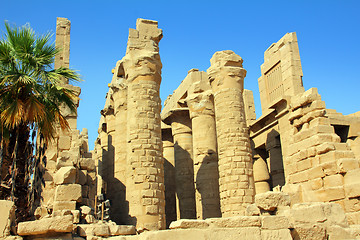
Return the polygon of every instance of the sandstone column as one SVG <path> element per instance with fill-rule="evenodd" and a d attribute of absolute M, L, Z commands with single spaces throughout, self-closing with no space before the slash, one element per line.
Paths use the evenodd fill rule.
<path fill-rule="evenodd" d="M 170 118 L 174 144 L 175 172 L 176 190 L 178 202 L 177 203 L 177 219 L 196 219 L 195 189 L 194 184 L 193 154 L 191 122 L 188 111 L 188 109 L 177 109 L 172 111 Z"/>
<path fill-rule="evenodd" d="M 128 46 L 126 54 L 122 61 L 124 68 L 124 74 L 128 86 L 127 137 L 128 144 L 127 151 L 127 165 L 126 196 L 129 203 L 129 210 L 130 220 L 132 224 L 136 224 L 137 228 L 145 228 L 150 230 L 161 229 L 165 228 L 165 212 L 164 175 L 162 149 L 161 128 L 161 120 L 160 116 L 161 104 L 159 95 L 159 91 L 161 80 L 161 71 L 162 65 L 160 59 L 158 44 L 162 36 L 162 30 L 158 28 L 158 22 L 149 20 L 137 19 L 136 30 L 130 29 L 128 42 Z"/>
<path fill-rule="evenodd" d="M 196 202 L 196 211 L 198 219 L 202 219 L 214 217 L 221 217 L 219 193 L 219 180 L 217 148 L 216 131 L 213 98 L 212 94 L 210 90 L 203 92 L 200 88 L 200 82 L 196 82 L 189 90 L 189 94 L 187 101 L 192 122 L 193 136 L 194 172 L 194 177 L 196 190 L 195 194 Z"/>
<path fill-rule="evenodd" d="M 244 106 L 242 94 L 243 90 L 243 82 L 246 75 L 246 71 L 242 66 L 243 59 L 230 50 L 215 53 L 210 61 L 212 66 L 208 69 L 209 80 L 214 94 L 216 121 L 216 128 L 218 140 L 219 168 L 219 185 L 222 216 L 225 217 L 244 214 L 247 205 L 253 203 L 254 199 L 254 187 L 252 161 L 250 143 L 244 110 Z"/>
<path fill-rule="evenodd" d="M 174 147 L 171 127 L 163 123 L 162 132 L 163 149 L 164 165 L 164 169 L 165 191 L 165 201 L 166 203 L 165 207 L 166 223 L 166 227 L 169 227 L 170 223 L 177 220 L 176 205 L 176 194 L 175 171 Z"/>

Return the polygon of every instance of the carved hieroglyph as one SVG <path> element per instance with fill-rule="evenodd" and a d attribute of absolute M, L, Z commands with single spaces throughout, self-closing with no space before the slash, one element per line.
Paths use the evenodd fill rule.
<path fill-rule="evenodd" d="M 219 171 L 219 185 L 221 209 L 223 218 L 235 215 L 240 215 L 244 213 L 246 206 L 254 201 L 254 187 L 252 161 L 250 143 L 244 110 L 244 104 L 242 95 L 244 79 L 246 75 L 246 71 L 242 66 L 243 59 L 232 51 L 224 51 L 216 52 L 211 59 L 211 67 L 207 70 L 210 82 L 214 95 L 216 118 L 216 129 L 218 141 Z"/>

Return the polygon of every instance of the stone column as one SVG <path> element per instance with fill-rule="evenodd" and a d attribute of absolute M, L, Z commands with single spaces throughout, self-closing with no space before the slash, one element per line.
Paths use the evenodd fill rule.
<path fill-rule="evenodd" d="M 257 157 L 258 158 L 254 157 L 253 170 L 255 186 L 256 194 L 263 193 L 269 191 L 270 191 L 270 186 L 268 180 L 269 182 L 270 177 L 266 161 L 259 156 Z"/>
<path fill-rule="evenodd" d="M 187 103 L 189 107 L 189 111 L 192 122 L 193 136 L 194 171 L 196 207 L 197 219 L 202 219 L 214 217 L 221 217 L 219 193 L 219 180 L 217 148 L 216 131 L 213 98 L 211 91 L 202 92 L 196 87 L 191 87 L 189 91 L 189 95 L 187 99 Z M 195 84 L 192 85 L 199 86 L 200 84 Z"/>
<path fill-rule="evenodd" d="M 177 220 L 176 203 L 177 202 L 176 197 L 176 193 L 175 170 L 174 147 L 172 132 L 171 131 L 171 127 L 163 123 L 162 132 L 163 149 L 164 165 L 164 169 L 165 191 L 165 203 L 166 227 L 168 228 L 171 222 Z"/>
<path fill-rule="evenodd" d="M 167 120 L 171 125 L 174 144 L 175 172 L 176 189 L 177 197 L 177 219 L 196 219 L 195 189 L 194 184 L 193 154 L 191 122 L 189 115 L 188 109 L 182 108 L 182 109 L 171 110 L 171 115 Z"/>
<path fill-rule="evenodd" d="M 227 217 L 244 214 L 247 205 L 254 202 L 254 187 L 252 161 L 250 143 L 244 110 L 244 106 L 242 94 L 243 90 L 243 82 L 246 75 L 246 70 L 242 68 L 243 59 L 232 51 L 227 50 L 215 53 L 210 61 L 212 66 L 207 70 L 214 96 L 216 119 L 216 128 L 218 140 L 219 170 L 219 185 L 222 216 Z"/>
<path fill-rule="evenodd" d="M 273 188 L 277 186 L 284 186 L 285 184 L 284 168 L 283 163 L 282 153 L 281 149 L 280 136 L 276 136 L 278 137 L 272 137 L 269 139 L 271 140 L 267 139 L 266 146 L 266 150 L 267 150 L 269 154 L 269 158 L 267 159 L 267 163 L 271 178 L 271 187 Z M 271 136 L 271 134 L 268 135 Z"/>
<path fill-rule="evenodd" d="M 161 70 L 162 66 L 159 53 L 158 44 L 162 36 L 162 30 L 157 27 L 158 25 L 156 21 L 137 19 L 136 29 L 130 29 L 127 52 L 125 56 L 122 60 L 128 88 L 127 135 L 128 148 L 127 159 L 126 197 L 129 202 L 129 208 L 130 222 L 138 228 L 145 228 L 150 230 L 161 229 L 165 229 L 165 194 L 161 131 L 161 120 L 160 116 L 161 102 L 159 95 L 159 91 L 161 80 Z"/>

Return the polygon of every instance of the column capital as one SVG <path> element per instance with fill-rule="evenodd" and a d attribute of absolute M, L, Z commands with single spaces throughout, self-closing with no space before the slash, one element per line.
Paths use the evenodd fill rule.
<path fill-rule="evenodd" d="M 214 116 L 215 114 L 213 99 L 213 96 L 211 91 L 204 91 L 206 92 L 196 93 L 192 94 L 187 97 L 186 101 L 189 108 L 190 119 L 191 118 L 192 119 L 201 115 L 209 115 Z"/>
<path fill-rule="evenodd" d="M 213 56 L 210 61 L 211 65 L 207 71 L 209 78 L 210 83 L 212 88 L 215 93 L 220 90 L 227 88 L 233 88 L 238 89 L 242 92 L 244 88 L 244 79 L 246 75 L 246 70 L 242 67 L 243 59 L 232 51 L 229 50 L 222 51 L 216 52 Z"/>

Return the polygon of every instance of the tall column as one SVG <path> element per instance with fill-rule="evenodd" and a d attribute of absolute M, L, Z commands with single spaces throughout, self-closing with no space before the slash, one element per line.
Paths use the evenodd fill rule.
<path fill-rule="evenodd" d="M 137 19 L 136 29 L 130 29 L 127 52 L 122 61 L 128 88 L 127 135 L 128 148 L 127 159 L 126 197 L 129 202 L 129 208 L 130 222 L 138 228 L 145 228 L 150 230 L 161 229 L 165 229 L 165 194 L 161 131 L 161 120 L 160 116 L 161 102 L 159 95 L 159 91 L 161 80 L 161 71 L 162 65 L 160 59 L 158 44 L 162 36 L 162 30 L 158 28 L 158 22 L 149 20 Z"/>
<path fill-rule="evenodd" d="M 188 109 L 177 109 L 171 111 L 172 113 L 170 117 L 166 121 L 170 123 L 172 130 L 174 145 L 175 171 L 175 176 L 177 199 L 177 219 L 196 219 L 195 189 L 194 184 L 193 154 L 191 122 L 189 115 Z"/>
<path fill-rule="evenodd" d="M 166 227 L 168 228 L 171 222 L 177 220 L 176 203 L 176 193 L 175 170 L 174 147 L 172 132 L 170 126 L 164 124 L 164 127 L 162 127 L 163 152 L 164 162 L 164 169 L 165 191 L 165 203 Z"/>
<path fill-rule="evenodd" d="M 218 139 L 219 173 L 219 185 L 222 216 L 225 217 L 244 214 L 247 205 L 254 202 L 254 187 L 252 161 L 250 143 L 244 110 L 244 106 L 242 94 L 243 90 L 243 82 L 246 75 L 246 71 L 242 66 L 243 59 L 232 51 L 224 51 L 216 52 L 210 60 L 211 66 L 208 70 L 209 79 L 214 95 L 216 119 L 216 130 Z"/>
<path fill-rule="evenodd" d="M 219 180 L 217 148 L 215 117 L 213 99 L 211 91 L 196 93 L 200 89 L 194 88 L 190 88 L 187 103 L 189 107 L 189 111 L 192 122 L 194 165 L 194 171 L 196 207 L 197 219 L 202 219 L 214 217 L 221 217 L 219 191 Z M 195 86 L 200 85 L 195 83 Z"/>

